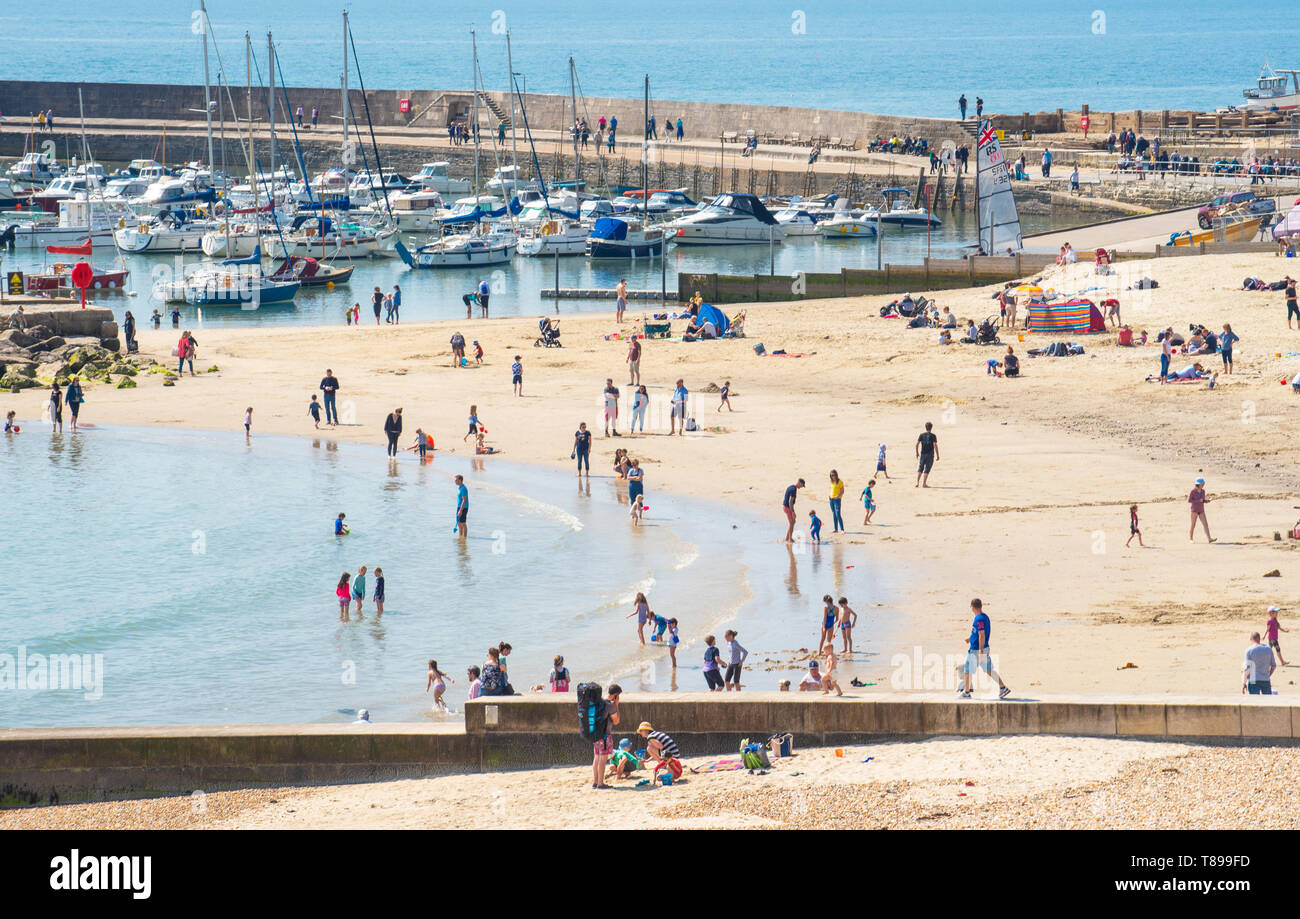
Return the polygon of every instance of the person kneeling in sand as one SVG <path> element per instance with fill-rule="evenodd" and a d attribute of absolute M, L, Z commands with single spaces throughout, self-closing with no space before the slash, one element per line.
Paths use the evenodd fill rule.
<path fill-rule="evenodd" d="M 809 662 L 807 672 L 801 680 L 799 686 L 799 691 L 816 691 L 822 689 L 822 680 L 818 663 L 815 659 Z"/>

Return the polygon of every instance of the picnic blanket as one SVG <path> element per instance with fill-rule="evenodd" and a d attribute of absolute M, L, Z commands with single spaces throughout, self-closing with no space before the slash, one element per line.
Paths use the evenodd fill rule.
<path fill-rule="evenodd" d="M 708 762 L 700 766 L 691 768 L 692 773 L 708 773 L 741 770 L 745 768 L 742 761 L 739 757 L 727 757 Z"/>

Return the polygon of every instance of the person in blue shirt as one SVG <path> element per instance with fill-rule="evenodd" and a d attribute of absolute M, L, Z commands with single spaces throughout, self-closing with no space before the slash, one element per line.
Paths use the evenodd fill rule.
<path fill-rule="evenodd" d="M 481 308 L 481 318 L 488 318 L 489 312 L 489 306 L 490 288 L 486 279 L 482 279 L 479 283 L 477 290 L 479 303 Z"/>
<path fill-rule="evenodd" d="M 345 522 L 346 517 L 345 513 L 341 512 L 337 515 L 334 525 L 334 532 L 337 537 L 350 534 L 350 529 Z"/>
<path fill-rule="evenodd" d="M 463 475 L 455 475 L 455 481 L 457 488 L 457 504 L 456 519 L 458 535 L 463 538 L 467 537 L 467 517 L 469 505 L 468 490 L 464 483 Z"/>
<path fill-rule="evenodd" d="M 810 539 L 813 543 L 820 544 L 821 540 L 820 537 L 821 521 L 814 510 L 809 510 L 810 524 Z"/>
<path fill-rule="evenodd" d="M 78 418 L 80 407 L 84 400 L 81 386 L 79 382 L 79 377 L 74 376 L 67 387 L 63 402 L 68 408 L 71 414 L 71 433 L 77 433 Z"/>
<path fill-rule="evenodd" d="M 523 369 L 520 355 L 515 355 L 514 361 L 511 366 L 512 381 L 515 396 L 522 396 L 522 381 Z"/>
<path fill-rule="evenodd" d="M 1233 370 L 1233 344 L 1240 340 L 1227 322 L 1223 326 L 1223 332 L 1219 339 L 1219 343 L 1225 374 L 1231 374 Z"/>
<path fill-rule="evenodd" d="M 989 643 L 991 632 L 991 621 L 982 608 L 982 601 L 978 598 L 971 600 L 971 609 L 974 614 L 969 641 L 969 647 L 965 670 L 963 689 L 960 693 L 961 698 L 971 698 L 972 675 L 976 668 L 984 670 L 999 684 L 999 699 L 1005 699 L 1010 693 L 1010 689 L 1006 686 L 998 672 L 993 668 L 990 656 Z"/>
<path fill-rule="evenodd" d="M 680 436 L 684 434 L 687 405 L 689 393 L 682 379 L 677 379 L 674 391 L 672 395 L 670 417 L 670 437 L 675 433 Z M 680 420 L 680 428 L 676 425 Z"/>
<path fill-rule="evenodd" d="M 394 284 L 392 296 L 392 303 L 391 320 L 393 324 L 399 324 L 400 320 L 399 315 L 402 297 L 400 285 Z"/>

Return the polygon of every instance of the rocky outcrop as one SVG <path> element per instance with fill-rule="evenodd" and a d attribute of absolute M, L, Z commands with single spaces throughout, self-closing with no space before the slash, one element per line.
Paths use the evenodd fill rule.
<path fill-rule="evenodd" d="M 66 385 L 75 374 L 85 381 L 115 383 L 120 388 L 135 387 L 134 377 L 143 369 L 157 367 L 153 359 L 134 356 L 120 357 L 117 325 L 112 319 L 94 318 L 69 320 L 60 311 L 50 314 L 26 313 L 26 326 L 0 330 L 0 390 L 14 391 L 52 384 Z M 56 329 L 67 330 L 69 337 L 59 334 Z M 92 334 L 73 334 L 88 331 Z M 42 321 L 33 322 L 39 316 Z"/>

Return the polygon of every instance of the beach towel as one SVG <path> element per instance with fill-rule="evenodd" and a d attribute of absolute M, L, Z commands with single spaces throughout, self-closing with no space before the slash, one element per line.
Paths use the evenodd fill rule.
<path fill-rule="evenodd" d="M 741 770 L 745 767 L 739 757 L 728 757 L 711 761 L 700 766 L 696 767 L 692 767 L 691 771 L 698 774 Z"/>

